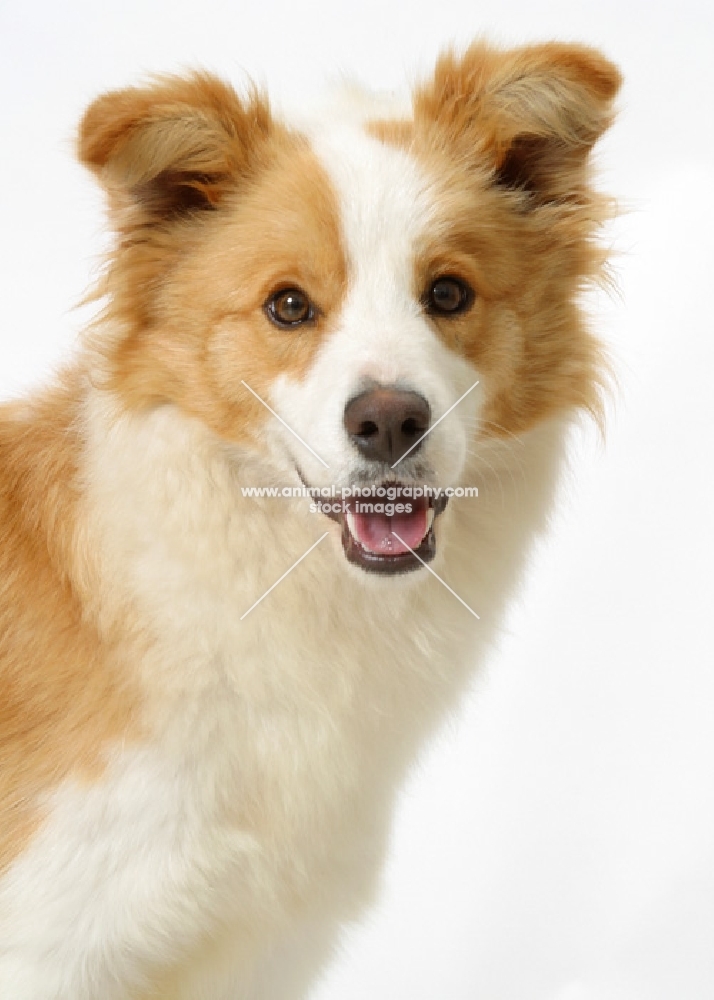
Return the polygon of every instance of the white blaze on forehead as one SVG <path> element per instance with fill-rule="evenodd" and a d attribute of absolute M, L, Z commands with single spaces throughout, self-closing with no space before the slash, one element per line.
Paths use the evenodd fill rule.
<path fill-rule="evenodd" d="M 345 311 L 359 309 L 361 322 L 380 320 L 373 331 L 381 349 L 405 313 L 413 316 L 418 309 L 414 270 L 415 257 L 418 247 L 435 223 L 434 187 L 414 157 L 407 152 L 370 137 L 360 126 L 329 128 L 313 132 L 313 148 L 334 185 L 341 211 L 341 226 L 350 273 L 350 292 Z"/>
<path fill-rule="evenodd" d="M 416 260 L 425 239 L 438 224 L 436 185 L 412 154 L 369 136 L 362 124 L 351 122 L 312 127 L 308 132 L 315 153 L 333 185 L 340 210 L 339 222 L 348 269 L 348 290 L 333 332 L 326 338 L 304 380 L 297 383 L 285 376 L 277 380 L 273 392 L 279 411 L 295 430 L 306 435 L 312 445 L 334 470 L 346 473 L 355 456 L 342 425 L 345 403 L 372 380 L 415 390 L 428 400 L 434 419 L 447 410 L 475 380 L 473 367 L 446 347 L 434 330 L 419 301 L 424 290 L 416 287 Z M 428 439 L 429 462 L 439 473 L 456 475 L 463 459 L 465 436 L 450 419 L 450 434 L 438 429 Z M 305 469 L 314 468 L 306 452 Z M 321 477 L 324 470 L 313 469 Z"/>

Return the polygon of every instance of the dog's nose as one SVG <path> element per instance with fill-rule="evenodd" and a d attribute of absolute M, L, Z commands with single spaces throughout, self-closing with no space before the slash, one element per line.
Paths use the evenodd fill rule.
<path fill-rule="evenodd" d="M 353 398 L 346 406 L 344 414 L 344 423 L 348 436 L 363 456 L 372 460 L 386 462 L 393 466 L 411 448 L 413 453 L 421 447 L 420 439 L 430 427 L 430 408 L 426 399 L 416 392 L 401 390 L 384 386 L 370 389 Z"/>

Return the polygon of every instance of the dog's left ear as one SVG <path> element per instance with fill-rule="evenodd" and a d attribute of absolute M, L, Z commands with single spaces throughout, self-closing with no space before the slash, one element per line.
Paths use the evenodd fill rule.
<path fill-rule="evenodd" d="M 593 48 L 553 43 L 502 51 L 477 43 L 461 57 L 446 53 L 438 62 L 432 81 L 414 94 L 415 117 L 433 123 L 463 159 L 485 163 L 493 172 L 494 181 L 503 186 L 528 192 L 530 205 L 576 198 L 584 179 L 584 166 L 594 143 L 613 120 L 612 104 L 622 80 L 616 67 Z"/>

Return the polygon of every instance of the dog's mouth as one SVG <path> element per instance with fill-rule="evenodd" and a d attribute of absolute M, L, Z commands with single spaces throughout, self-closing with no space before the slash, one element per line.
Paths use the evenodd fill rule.
<path fill-rule="evenodd" d="M 341 541 L 346 560 L 368 572 L 384 575 L 394 575 L 418 569 L 435 558 L 437 545 L 434 522 L 447 506 L 448 498 L 442 494 L 435 496 L 413 496 L 415 491 L 408 483 L 384 482 L 376 485 L 371 494 L 363 490 L 361 496 L 320 504 L 317 509 L 341 525 Z"/>
<path fill-rule="evenodd" d="M 410 510 L 391 514 L 383 512 L 362 511 L 358 509 L 345 511 L 343 515 L 337 515 L 342 525 L 342 546 L 348 561 L 368 571 L 385 575 L 409 572 L 432 560 L 436 554 L 435 518 L 446 507 L 446 499 L 418 498 L 401 505 Z M 359 503 L 359 507 L 370 507 L 370 501 Z"/>

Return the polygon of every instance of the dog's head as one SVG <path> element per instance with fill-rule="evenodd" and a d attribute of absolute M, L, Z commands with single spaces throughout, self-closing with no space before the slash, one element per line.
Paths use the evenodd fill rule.
<path fill-rule="evenodd" d="M 108 295 L 113 332 L 103 345 L 110 382 L 129 409 L 172 404 L 203 421 L 223 439 L 259 453 L 310 487 L 384 487 L 391 492 L 416 483 L 442 488 L 459 483 L 477 440 L 519 434 L 561 410 L 596 407 L 600 352 L 579 316 L 575 296 L 603 264 L 592 237 L 604 214 L 603 203 L 588 185 L 588 156 L 608 123 L 620 78 L 614 67 L 589 48 L 552 44 L 502 52 L 478 44 L 461 57 L 444 55 L 430 80 L 414 92 L 408 113 L 393 113 L 381 101 L 352 97 L 321 117 L 292 127 L 274 117 L 265 98 L 255 92 L 244 99 L 210 75 L 159 79 L 150 86 L 106 94 L 90 107 L 80 127 L 79 157 L 97 173 L 108 193 L 117 242 L 102 291 Z M 400 513 L 338 513 L 347 559 L 368 570 L 389 574 L 417 567 L 435 553 L 434 517 L 444 508 L 442 500 L 407 497 Z"/>

